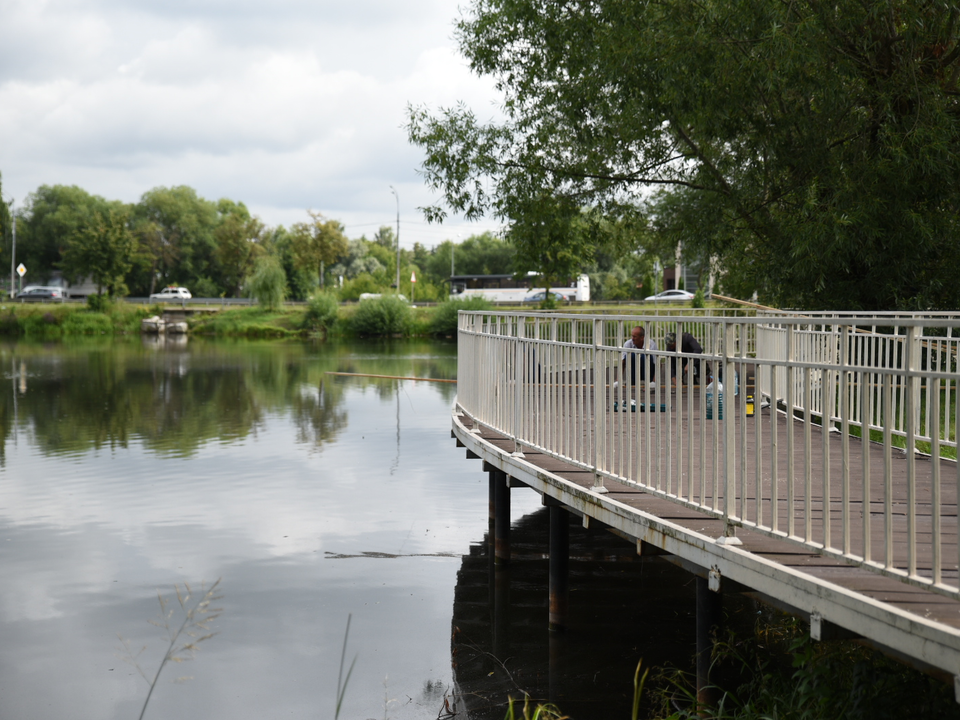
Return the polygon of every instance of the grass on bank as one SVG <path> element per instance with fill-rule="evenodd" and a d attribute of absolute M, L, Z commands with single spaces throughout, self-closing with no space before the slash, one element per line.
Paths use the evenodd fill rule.
<path fill-rule="evenodd" d="M 64 336 L 134 334 L 139 333 L 141 320 L 155 313 L 153 308 L 122 303 L 106 304 L 98 311 L 84 305 L 64 304 L 38 304 L 32 305 L 9 303 L 0 305 L 0 336 L 25 337 L 40 339 L 56 339 Z"/>
<path fill-rule="evenodd" d="M 303 306 L 282 306 L 270 309 L 259 306 L 234 308 L 222 307 L 210 312 L 198 312 L 187 317 L 191 333 L 228 337 L 269 338 L 341 336 L 346 337 L 427 337 L 456 337 L 458 310 L 488 310 L 495 306 L 481 298 L 450 300 L 428 307 L 411 306 L 390 295 L 352 305 L 339 305 L 331 294 L 317 293 Z M 0 304 L 0 336 L 54 339 L 66 336 L 139 334 L 141 319 L 163 313 L 163 305 L 135 305 L 107 301 L 90 305 L 47 303 L 30 304 L 18 303 Z M 561 312 L 611 312 L 622 314 L 649 312 L 651 308 L 638 305 L 603 306 L 596 304 L 568 308 L 561 305 L 556 309 Z M 531 311 L 540 307 L 519 306 L 497 308 L 502 310 Z M 686 306 L 682 304 L 671 308 L 673 312 Z"/>

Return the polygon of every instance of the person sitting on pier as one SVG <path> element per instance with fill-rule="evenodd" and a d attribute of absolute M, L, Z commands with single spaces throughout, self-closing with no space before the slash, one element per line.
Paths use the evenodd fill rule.
<path fill-rule="evenodd" d="M 703 349 L 700 343 L 689 332 L 683 332 L 681 340 L 681 352 L 687 354 L 702 354 Z M 676 334 L 672 332 L 666 335 L 665 341 L 667 351 L 676 352 Z M 700 359 L 693 359 L 693 381 L 695 385 L 700 383 Z M 677 368 L 677 357 L 671 358 L 671 377 L 672 385 L 676 386 Z M 682 381 L 686 381 L 686 372 L 691 358 L 685 357 L 681 359 L 682 363 L 681 377 Z"/>
<path fill-rule="evenodd" d="M 651 383 L 655 380 L 655 363 L 652 357 L 644 353 L 633 353 L 623 352 L 621 363 L 622 377 L 626 378 L 626 369 L 628 354 L 630 359 L 630 373 L 629 377 L 631 385 L 636 385 L 637 379 L 637 367 L 639 359 L 639 378 L 641 382 L 645 381 L 648 370 Z M 645 329 L 641 326 L 637 326 L 632 329 L 630 338 L 624 344 L 624 349 L 642 349 L 650 351 L 657 351 L 657 346 L 655 340 L 645 341 Z"/>

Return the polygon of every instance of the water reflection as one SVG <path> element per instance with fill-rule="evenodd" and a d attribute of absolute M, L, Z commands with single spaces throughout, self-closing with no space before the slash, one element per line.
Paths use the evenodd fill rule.
<path fill-rule="evenodd" d="M 453 650 L 457 708 L 472 720 L 499 720 L 504 717 L 508 697 L 522 698 L 525 694 L 540 702 L 552 702 L 577 720 L 602 720 L 631 717 L 633 672 L 641 658 L 645 668 L 669 666 L 690 671 L 695 647 L 695 592 L 691 575 L 659 559 L 637 557 L 634 546 L 601 530 L 585 530 L 577 518 L 570 517 L 570 579 L 569 624 L 566 633 L 549 633 L 547 580 L 548 512 L 546 507 L 515 522 L 511 529 L 512 560 L 507 569 L 496 569 L 490 559 L 489 538 L 465 555 L 457 579 L 453 617 Z"/>
<path fill-rule="evenodd" d="M 56 347 L 24 343 L 0 345 L 0 368 L 6 368 L 10 392 L 0 394 L 0 463 L 5 457 L 7 444 L 23 429 L 45 454 L 81 453 L 91 449 L 126 448 L 134 438 L 154 452 L 189 457 L 209 442 L 235 442 L 263 430 L 266 414 L 290 411 L 297 427 L 298 441 L 318 449 L 346 428 L 347 418 L 343 397 L 345 382 L 332 382 L 323 374 L 329 370 L 403 375 L 413 372 L 425 377 L 455 377 L 455 356 L 437 357 L 428 346 L 404 346 L 404 352 L 390 353 L 390 346 L 364 347 L 359 355 L 354 344 L 335 344 L 320 352 L 308 345 L 192 342 L 188 348 L 182 335 L 169 338 L 153 336 L 126 343 L 74 343 Z M 385 400 L 405 391 L 397 383 L 362 378 L 352 384 L 370 388 Z M 434 391 L 450 402 L 455 392 L 452 386 L 437 385 Z"/>
<path fill-rule="evenodd" d="M 450 613 L 459 555 L 485 528 L 486 484 L 477 464 L 467 462 L 449 438 L 449 409 L 454 386 L 326 376 L 326 370 L 452 378 L 456 372 L 455 346 L 428 343 L 330 344 L 195 342 L 180 347 L 134 341 L 117 343 L 21 344 L 0 346 L 0 567 L 4 578 L 0 603 L 0 718 L 136 717 L 147 687 L 118 656 L 118 633 L 135 649 L 146 645 L 143 666 L 155 668 L 164 644 L 149 620 L 157 615 L 157 592 L 171 595 L 174 583 L 223 580 L 224 613 L 194 664 L 173 672 L 152 697 L 148 717 L 331 717 L 346 615 L 353 614 L 349 651 L 359 657 L 344 704 L 343 717 L 435 718 L 450 681 Z M 185 686 L 168 682 L 180 673 L 195 677 Z"/>

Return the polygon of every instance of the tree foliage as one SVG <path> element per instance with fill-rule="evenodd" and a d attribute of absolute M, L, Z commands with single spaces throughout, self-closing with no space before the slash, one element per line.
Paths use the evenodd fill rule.
<path fill-rule="evenodd" d="M 70 244 L 76 246 L 81 232 L 89 229 L 97 214 L 102 220 L 108 216 L 111 204 L 102 197 L 92 195 L 77 186 L 43 185 L 29 195 L 22 215 L 23 221 L 18 224 L 17 260 L 27 267 L 30 278 L 45 278 L 55 271 L 62 269 L 62 255 Z M 72 272 L 69 262 L 64 270 Z"/>
<path fill-rule="evenodd" d="M 264 251 L 261 242 L 264 231 L 263 223 L 256 217 L 251 217 L 245 205 L 221 198 L 218 204 L 219 222 L 213 232 L 217 247 L 216 256 L 220 266 L 222 280 L 235 298 L 240 296 L 242 281 L 251 271 L 256 261 Z"/>
<path fill-rule="evenodd" d="M 461 275 L 484 274 L 508 274 L 514 272 L 514 248 L 511 242 L 498 237 L 489 231 L 471 236 L 455 246 L 450 240 L 441 244 L 434 255 L 427 259 L 424 265 L 428 271 L 438 279 L 450 276 L 451 260 L 450 254 L 453 253 L 454 274 Z"/>
<path fill-rule="evenodd" d="M 343 227 L 338 221 L 325 219 L 322 214 L 311 210 L 307 212 L 311 218 L 310 222 L 296 223 L 291 227 L 291 252 L 297 264 L 303 267 L 313 267 L 322 278 L 322 266 L 332 264 L 348 252 L 348 242 L 343 232 Z"/>
<path fill-rule="evenodd" d="M 253 272 L 246 280 L 246 287 L 250 294 L 255 297 L 262 308 L 269 310 L 276 310 L 281 306 L 286 295 L 286 276 L 281 263 L 277 257 L 266 255 L 257 259 Z"/>
<path fill-rule="evenodd" d="M 153 292 L 158 285 L 179 284 L 195 287 L 198 281 L 218 275 L 216 252 L 218 247 L 213 233 L 218 221 L 217 204 L 199 197 L 194 189 L 185 185 L 170 188 L 158 187 L 144 193 L 136 207 L 136 224 L 140 247 L 139 253 L 146 267 L 147 279 L 145 291 Z"/>
<path fill-rule="evenodd" d="M 127 294 L 127 287 L 124 280 L 132 265 L 135 240 L 127 225 L 129 211 L 117 202 L 103 214 L 96 210 L 67 241 L 62 262 L 65 276 L 73 282 L 88 276 L 97 287 L 97 295 L 103 295 L 104 289 L 109 297 L 118 297 Z"/>
<path fill-rule="evenodd" d="M 545 191 L 578 206 L 595 205 L 609 210 L 643 202 L 647 188 L 664 188 L 650 210 L 669 218 L 661 226 L 684 236 L 685 247 L 700 255 L 713 255 L 741 293 L 754 288 L 765 301 L 807 307 L 888 308 L 960 306 L 960 286 L 953 278 L 953 250 L 960 223 L 960 159 L 958 155 L 960 55 L 958 4 L 893 0 L 883 3 L 752 0 L 662 0 L 644 3 L 620 0 L 475 0 L 456 29 L 460 46 L 476 73 L 493 76 L 503 96 L 503 121 L 483 123 L 464 105 L 432 114 L 424 108 L 410 109 L 409 135 L 426 153 L 423 169 L 428 184 L 442 192 L 445 207 L 428 208 L 428 217 L 441 218 L 450 210 L 474 217 L 489 213 L 511 217 L 511 205 L 529 203 Z M 682 210 L 687 204 L 707 209 L 703 214 Z"/>

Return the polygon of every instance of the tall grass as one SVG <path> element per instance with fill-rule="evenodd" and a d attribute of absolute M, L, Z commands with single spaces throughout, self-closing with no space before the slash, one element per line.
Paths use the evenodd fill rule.
<path fill-rule="evenodd" d="M 752 635 L 729 635 L 715 646 L 711 676 L 718 679 L 719 702 L 712 706 L 697 705 L 695 679 L 691 674 L 675 672 L 661 675 L 662 685 L 656 692 L 660 708 L 657 717 L 667 720 L 699 720 L 705 717 L 721 720 L 769 720 L 775 718 L 799 720 L 902 720 L 909 717 L 960 718 L 960 710 L 954 701 L 953 687 L 851 641 L 815 642 L 810 638 L 806 622 L 776 613 L 767 613 L 759 617 Z"/>
<path fill-rule="evenodd" d="M 177 609 L 158 593 L 160 608 L 159 618 L 150 623 L 164 630 L 168 641 L 167 649 L 156 671 L 151 677 L 144 670 L 137 659 L 146 646 L 136 653 L 132 653 L 126 641 L 120 637 L 125 650 L 124 660 L 134 666 L 149 686 L 139 717 L 142 720 L 162 672 L 168 663 L 181 663 L 192 659 L 199 648 L 199 644 L 213 637 L 216 633 L 210 631 L 210 623 L 220 615 L 223 609 L 214 607 L 212 603 L 221 598 L 217 593 L 221 580 L 217 579 L 208 589 L 201 586 L 198 598 L 188 584 L 184 583 L 183 589 L 178 585 L 174 586 L 182 619 L 178 624 L 175 620 Z M 190 678 L 180 677 L 179 682 Z"/>
<path fill-rule="evenodd" d="M 84 306 L 61 304 L 14 305 L 0 306 L 0 335 L 48 339 L 79 335 L 108 335 L 138 333 L 141 319 L 149 314 L 146 307 L 111 303 L 102 311 L 94 311 Z"/>
<path fill-rule="evenodd" d="M 343 701 L 348 683 L 356 662 L 357 656 L 355 655 L 346 674 L 345 678 L 343 674 L 351 620 L 353 615 L 348 615 L 338 674 L 334 720 L 338 720 L 341 710 Z"/>

